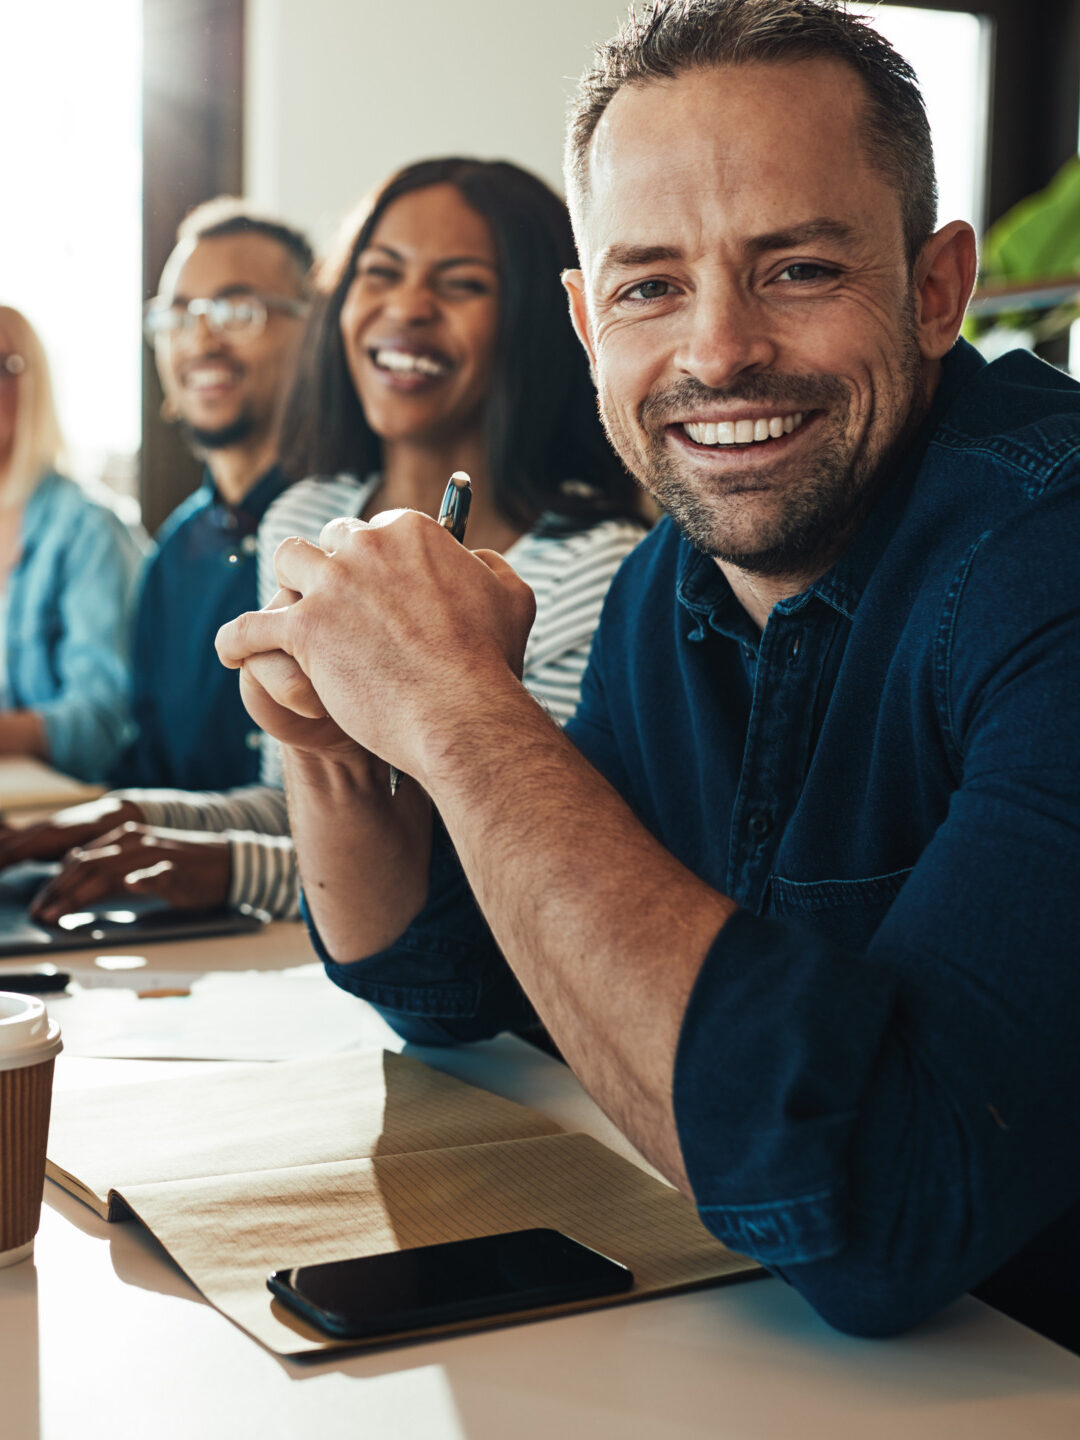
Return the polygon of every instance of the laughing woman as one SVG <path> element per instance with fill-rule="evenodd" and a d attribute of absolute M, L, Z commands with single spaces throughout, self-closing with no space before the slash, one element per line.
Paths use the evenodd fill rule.
<path fill-rule="evenodd" d="M 266 561 L 277 541 L 292 534 L 316 539 L 327 519 L 406 507 L 435 514 L 451 471 L 466 470 L 474 484 L 467 545 L 500 551 L 536 592 L 538 613 L 525 663 L 524 682 L 560 722 L 572 714 L 602 600 L 617 564 L 644 533 L 638 490 L 604 438 L 583 353 L 571 328 L 559 274 L 577 261 L 564 203 L 538 179 L 508 162 L 443 159 L 409 165 L 383 185 L 331 268 L 285 423 L 283 458 L 293 473 L 318 476 L 284 492 L 268 515 Z M 262 566 L 268 600 L 273 588 L 271 563 Z"/>
<path fill-rule="evenodd" d="M 61 442 L 44 348 L 26 318 L 12 307 L 0 306 L 0 673 L 0 754 L 33 754 L 84 780 L 103 780 L 130 735 L 127 658 L 129 614 L 138 559 L 137 548 L 117 516 L 56 470 Z"/>

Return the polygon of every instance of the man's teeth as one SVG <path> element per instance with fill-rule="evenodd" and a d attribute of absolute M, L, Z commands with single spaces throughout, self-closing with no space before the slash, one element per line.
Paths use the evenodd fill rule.
<path fill-rule="evenodd" d="M 794 414 L 755 420 L 740 420 L 733 422 L 687 422 L 682 426 L 689 439 L 700 445 L 719 446 L 745 445 L 777 438 L 791 433 L 803 423 L 804 417 L 802 411 Z"/>
<path fill-rule="evenodd" d="M 205 367 L 189 372 L 186 378 L 186 384 L 189 389 L 198 390 L 214 388 L 232 383 L 235 378 L 234 372 L 226 367 Z"/>
<path fill-rule="evenodd" d="M 417 373 L 432 377 L 438 377 L 447 373 L 449 365 L 428 355 L 419 355 L 392 349 L 378 349 L 374 355 L 374 361 L 378 367 L 400 373 Z"/>

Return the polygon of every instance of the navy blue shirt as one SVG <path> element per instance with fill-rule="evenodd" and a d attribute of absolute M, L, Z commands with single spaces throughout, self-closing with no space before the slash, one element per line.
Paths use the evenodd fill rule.
<path fill-rule="evenodd" d="M 157 547 L 144 572 L 136 612 L 132 661 L 134 718 L 138 727 L 137 737 L 120 762 L 112 781 L 117 786 L 222 790 L 256 782 L 259 772 L 259 734 L 240 700 L 237 674 L 220 665 L 213 645 L 217 630 L 242 612 L 257 609 L 256 533 L 263 514 L 289 482 L 276 466 L 260 478 L 239 507 L 227 506 L 209 479 L 168 517 L 158 535 Z"/>
<path fill-rule="evenodd" d="M 786 1275 L 833 1324 L 865 1335 L 896 1332 L 988 1279 L 986 1293 L 1036 1325 L 1076 1311 L 1080 1285 L 1080 740 L 1080 386 L 1021 351 L 988 366 L 963 342 L 947 358 L 933 414 L 871 516 L 839 562 L 806 592 L 777 604 L 760 634 L 735 600 L 720 570 L 664 521 L 624 563 L 610 592 L 570 736 L 686 867 L 743 906 L 713 941 L 686 1010 L 674 1075 L 674 1109 L 683 1156 L 703 1222 L 724 1242 Z M 528 1022 L 529 1010 L 441 842 L 433 859 L 431 902 L 393 949 L 350 965 L 327 964 L 332 979 L 374 1003 L 411 1039 L 473 1039 Z"/>

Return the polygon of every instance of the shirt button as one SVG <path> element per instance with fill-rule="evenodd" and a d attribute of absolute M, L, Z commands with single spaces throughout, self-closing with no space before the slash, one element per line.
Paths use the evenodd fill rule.
<path fill-rule="evenodd" d="M 773 827 L 772 817 L 765 811 L 756 811 L 750 815 L 748 822 L 750 832 L 757 840 L 762 840 L 768 836 Z"/>
<path fill-rule="evenodd" d="M 258 730 L 253 730 L 246 734 L 245 741 L 247 748 L 254 750 L 260 749 L 263 737 L 262 732 Z"/>
<path fill-rule="evenodd" d="M 255 535 L 246 535 L 241 542 L 241 548 L 244 554 L 249 555 L 254 554 L 257 549 L 257 539 Z"/>

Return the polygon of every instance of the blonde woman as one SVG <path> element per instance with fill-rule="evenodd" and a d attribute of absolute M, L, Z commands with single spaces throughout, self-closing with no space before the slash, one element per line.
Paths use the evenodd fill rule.
<path fill-rule="evenodd" d="M 38 755 L 63 771 L 88 780 L 104 779 L 130 736 L 127 659 L 129 618 L 139 555 L 133 540 L 117 516 L 56 469 L 62 445 L 45 353 L 37 334 L 19 310 L 0 304 L 0 754 Z"/>

